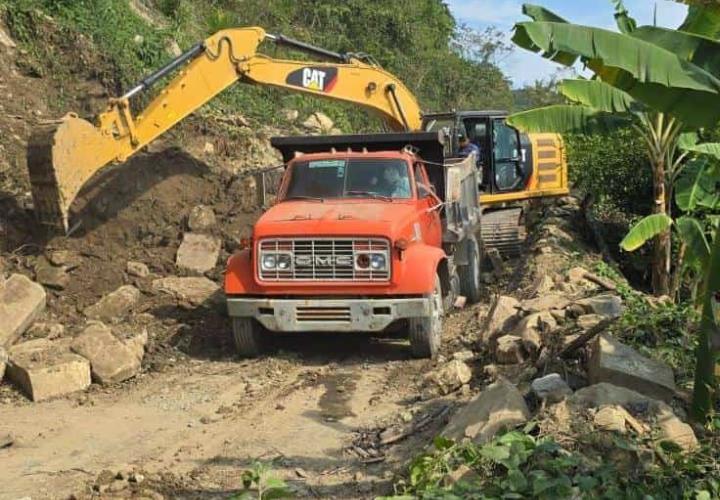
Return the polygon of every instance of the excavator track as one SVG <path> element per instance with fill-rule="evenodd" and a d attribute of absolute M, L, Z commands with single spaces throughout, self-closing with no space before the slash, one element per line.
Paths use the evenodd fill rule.
<path fill-rule="evenodd" d="M 494 248 L 498 250 L 503 258 L 512 258 L 519 257 L 522 253 L 527 234 L 523 218 L 523 209 L 515 207 L 495 210 L 483 213 L 481 219 L 481 232 L 484 249 Z"/>

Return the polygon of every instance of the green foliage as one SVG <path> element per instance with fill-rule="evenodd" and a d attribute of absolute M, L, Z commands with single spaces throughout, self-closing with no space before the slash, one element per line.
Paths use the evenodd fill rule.
<path fill-rule="evenodd" d="M 665 214 L 652 214 L 642 219 L 632 228 L 621 242 L 620 247 L 627 251 L 634 251 L 658 235 L 669 229 L 673 225 L 673 220 Z"/>
<path fill-rule="evenodd" d="M 255 462 L 250 469 L 243 471 L 241 475 L 244 487 L 246 491 L 234 497 L 235 500 L 249 500 L 253 499 L 262 500 L 285 499 L 295 497 L 286 482 L 276 477 L 272 473 L 271 468 L 266 464 L 259 462 Z"/>
<path fill-rule="evenodd" d="M 605 207 L 612 209 L 620 209 L 631 216 L 647 214 L 651 208 L 652 192 L 652 180 L 644 143 L 630 128 L 624 128 L 606 134 L 590 135 L 570 135 L 565 137 L 568 151 L 569 174 L 574 186 L 586 193 L 591 193 L 595 196 L 597 204 L 602 211 Z"/>
<path fill-rule="evenodd" d="M 446 5 L 441 0 L 405 0 L 379 3 L 366 0 L 339 2 L 323 0 L 156 0 L 150 4 L 156 8 L 157 22 L 153 24 L 137 15 L 124 0 L 0 0 L 0 5 L 6 6 L 4 15 L 14 36 L 34 57 L 33 67 L 41 71 L 53 59 L 42 36 L 41 17 L 48 14 L 60 25 L 65 39 L 88 37 L 104 62 L 96 68 L 83 68 L 79 59 L 68 64 L 86 70 L 96 70 L 111 95 L 118 95 L 152 70 L 171 59 L 166 47 L 173 39 L 184 49 L 217 30 L 232 26 L 263 26 L 269 33 L 282 34 L 338 52 L 367 53 L 406 83 L 418 97 L 423 108 L 428 111 L 455 108 L 510 108 L 512 100 L 509 82 L 494 62 L 508 47 L 496 31 L 476 32 L 466 27 L 457 26 Z M 381 121 L 352 105 L 317 99 L 270 88 L 236 84 L 208 105 L 217 112 L 230 114 L 239 112 L 270 125 L 282 125 L 282 108 L 298 109 L 302 116 L 319 110 L 328 114 L 340 128 L 349 131 L 378 130 Z M 260 50 L 274 57 L 307 59 L 305 55 L 264 43 Z M 64 80 L 71 81 L 78 77 L 67 73 Z"/>
<path fill-rule="evenodd" d="M 616 435 L 604 440 L 594 433 L 579 436 L 574 450 L 564 448 L 550 437 L 538 437 L 530 434 L 526 432 L 513 431 L 498 437 L 482 447 L 471 443 L 457 444 L 445 439 L 436 439 L 433 450 L 418 457 L 411 463 L 408 480 L 397 485 L 399 496 L 386 498 L 397 500 L 409 498 L 432 499 L 497 499 L 526 498 L 549 499 L 586 498 L 614 499 L 618 498 L 637 499 L 715 498 L 720 492 L 720 466 L 714 444 L 709 442 L 702 452 L 692 455 L 683 455 L 671 446 L 656 448 L 652 443 L 632 440 Z M 458 470 L 462 466 L 472 470 L 463 479 L 446 486 L 442 483 L 448 473 Z M 663 460 L 656 463 L 646 458 L 644 463 L 638 459 L 641 452 L 662 455 Z M 612 461 L 619 456 L 627 457 L 617 463 Z"/>

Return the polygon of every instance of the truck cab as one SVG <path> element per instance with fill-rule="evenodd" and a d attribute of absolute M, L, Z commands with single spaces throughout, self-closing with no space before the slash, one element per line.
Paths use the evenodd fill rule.
<path fill-rule="evenodd" d="M 273 145 L 280 150 L 287 164 L 273 205 L 259 219 L 253 228 L 252 243 L 229 259 L 224 283 L 237 351 L 243 356 L 259 355 L 264 337 L 271 332 L 380 332 L 394 326 L 407 329 L 413 354 L 419 357 L 435 357 L 439 348 L 443 314 L 459 292 L 474 300 L 479 296 L 479 246 L 474 235 L 480 221 L 477 200 L 477 174 L 471 159 L 443 162 L 444 143 L 438 133 L 349 136 L 273 138 Z"/>

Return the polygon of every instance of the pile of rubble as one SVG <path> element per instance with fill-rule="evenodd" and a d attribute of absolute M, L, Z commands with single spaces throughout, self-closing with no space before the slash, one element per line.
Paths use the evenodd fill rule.
<path fill-rule="evenodd" d="M 569 199 L 547 209 L 536 229 L 526 286 L 495 296 L 487 310 L 480 307 L 477 338 L 470 351 L 459 351 L 449 361 L 441 360 L 438 367 L 426 376 L 424 386 L 444 395 L 458 390 L 459 398 L 469 400 L 450 420 L 442 435 L 457 440 L 470 440 L 482 445 L 502 430 L 516 427 L 534 419 L 540 422 L 543 432 L 554 436 L 577 435 L 599 430 L 628 433 L 674 443 L 686 451 L 697 449 L 698 442 L 691 426 L 683 422 L 682 395 L 677 390 L 672 369 L 663 363 L 645 356 L 612 336 L 610 327 L 624 312 L 623 302 L 612 282 L 581 267 L 592 259 L 592 252 L 577 249 L 584 245 L 576 226 L 581 217 L 579 203 Z"/>

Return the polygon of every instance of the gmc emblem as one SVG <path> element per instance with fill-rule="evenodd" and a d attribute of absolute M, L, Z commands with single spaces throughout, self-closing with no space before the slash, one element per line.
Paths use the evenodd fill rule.
<path fill-rule="evenodd" d="M 339 255 L 335 256 L 329 255 L 299 255 L 295 257 L 295 265 L 299 267 L 308 267 L 313 266 L 318 267 L 349 266 L 353 266 L 353 256 L 349 255 Z"/>

